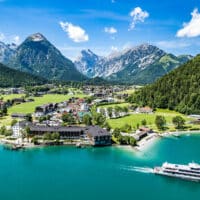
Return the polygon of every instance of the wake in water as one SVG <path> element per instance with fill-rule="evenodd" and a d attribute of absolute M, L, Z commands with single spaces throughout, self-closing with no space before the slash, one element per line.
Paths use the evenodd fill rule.
<path fill-rule="evenodd" d="M 133 171 L 143 173 L 153 173 L 153 168 L 145 167 L 140 167 L 132 166 L 129 166 L 121 168 L 128 171 Z"/>

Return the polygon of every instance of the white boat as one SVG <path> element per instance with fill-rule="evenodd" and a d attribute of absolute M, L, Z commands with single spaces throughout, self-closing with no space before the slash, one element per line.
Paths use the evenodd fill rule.
<path fill-rule="evenodd" d="M 187 165 L 172 164 L 170 163 L 165 162 L 161 167 L 155 167 L 153 171 L 155 174 L 167 176 L 184 179 L 186 180 L 195 181 L 200 181 L 200 165 L 196 163 L 190 163 Z"/>

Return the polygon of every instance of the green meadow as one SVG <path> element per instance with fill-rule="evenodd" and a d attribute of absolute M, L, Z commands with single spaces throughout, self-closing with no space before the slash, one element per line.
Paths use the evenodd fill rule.
<path fill-rule="evenodd" d="M 190 120 L 190 118 L 177 112 L 163 109 L 157 109 L 157 111 L 155 113 L 151 114 L 131 114 L 127 116 L 121 118 L 115 119 L 109 119 L 108 122 L 113 129 L 116 128 L 120 128 L 124 126 L 125 124 L 129 124 L 130 125 L 134 128 L 138 127 L 137 126 L 137 124 L 141 125 L 141 122 L 144 118 L 147 122 L 147 126 L 152 127 L 150 128 L 156 129 L 155 124 L 155 119 L 157 115 L 161 115 L 165 117 L 167 122 L 167 126 L 169 126 L 169 128 L 172 128 L 173 124 L 172 123 L 172 118 L 178 115 L 181 115 L 188 123 Z"/>
<path fill-rule="evenodd" d="M 3 98 L 4 101 L 10 100 L 16 98 L 20 98 L 26 95 L 22 94 L 10 94 L 8 95 L 0 95 L 0 98 Z"/>
<path fill-rule="evenodd" d="M 118 94 L 131 94 L 135 92 L 135 89 L 127 89 L 129 90 L 125 90 L 118 92 L 116 93 Z"/>
<path fill-rule="evenodd" d="M 8 116 L 0 118 L 0 126 L 3 125 L 9 126 L 12 120 L 12 119 L 10 115 L 13 113 L 24 113 L 22 114 L 33 113 L 34 111 L 36 106 L 38 106 L 49 103 L 58 103 L 67 100 L 72 97 L 77 97 L 82 98 L 86 96 L 86 95 L 81 94 L 69 95 L 50 94 L 49 94 L 48 94 L 41 97 L 33 97 L 34 101 L 35 102 L 29 102 L 16 105 L 13 106 L 8 109 Z M 11 99 L 24 96 L 22 95 L 24 94 L 17 95 L 13 94 L 15 95 L 3 95 L 4 99 L 4 100 Z"/>
<path fill-rule="evenodd" d="M 8 109 L 8 114 L 17 113 L 24 113 L 22 114 L 33 113 L 34 111 L 36 106 L 38 106 L 49 103 L 58 103 L 67 100 L 72 97 L 77 97 L 82 98 L 86 96 L 82 94 L 72 95 L 74 96 L 68 95 L 50 94 L 48 94 L 41 97 L 34 97 L 34 102 L 29 102 L 20 104 L 13 106 L 12 107 Z"/>

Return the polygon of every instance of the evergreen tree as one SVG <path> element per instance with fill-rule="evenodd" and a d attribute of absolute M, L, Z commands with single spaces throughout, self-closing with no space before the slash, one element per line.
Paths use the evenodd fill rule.
<path fill-rule="evenodd" d="M 158 129 L 160 130 L 164 130 L 166 126 L 166 120 L 164 116 L 162 116 L 158 115 L 157 117 L 156 115 L 155 123 Z"/>

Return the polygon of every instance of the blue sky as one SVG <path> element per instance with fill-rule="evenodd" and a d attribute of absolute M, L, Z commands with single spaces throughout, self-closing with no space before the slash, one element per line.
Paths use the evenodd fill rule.
<path fill-rule="evenodd" d="M 117 51 L 143 43 L 148 43 L 156 45 L 166 51 L 177 55 L 182 54 L 190 54 L 194 55 L 200 52 L 200 4 L 199 0 L 172 0 L 174 1 L 164 0 L 160 1 L 156 0 L 64 0 L 0 0 L 0 40 L 8 43 L 13 42 L 20 43 L 29 35 L 33 33 L 39 32 L 46 36 L 48 40 L 54 44 L 66 56 L 73 59 L 77 56 L 81 49 L 90 49 L 96 53 L 102 55 L 107 55 L 113 51 Z"/>

